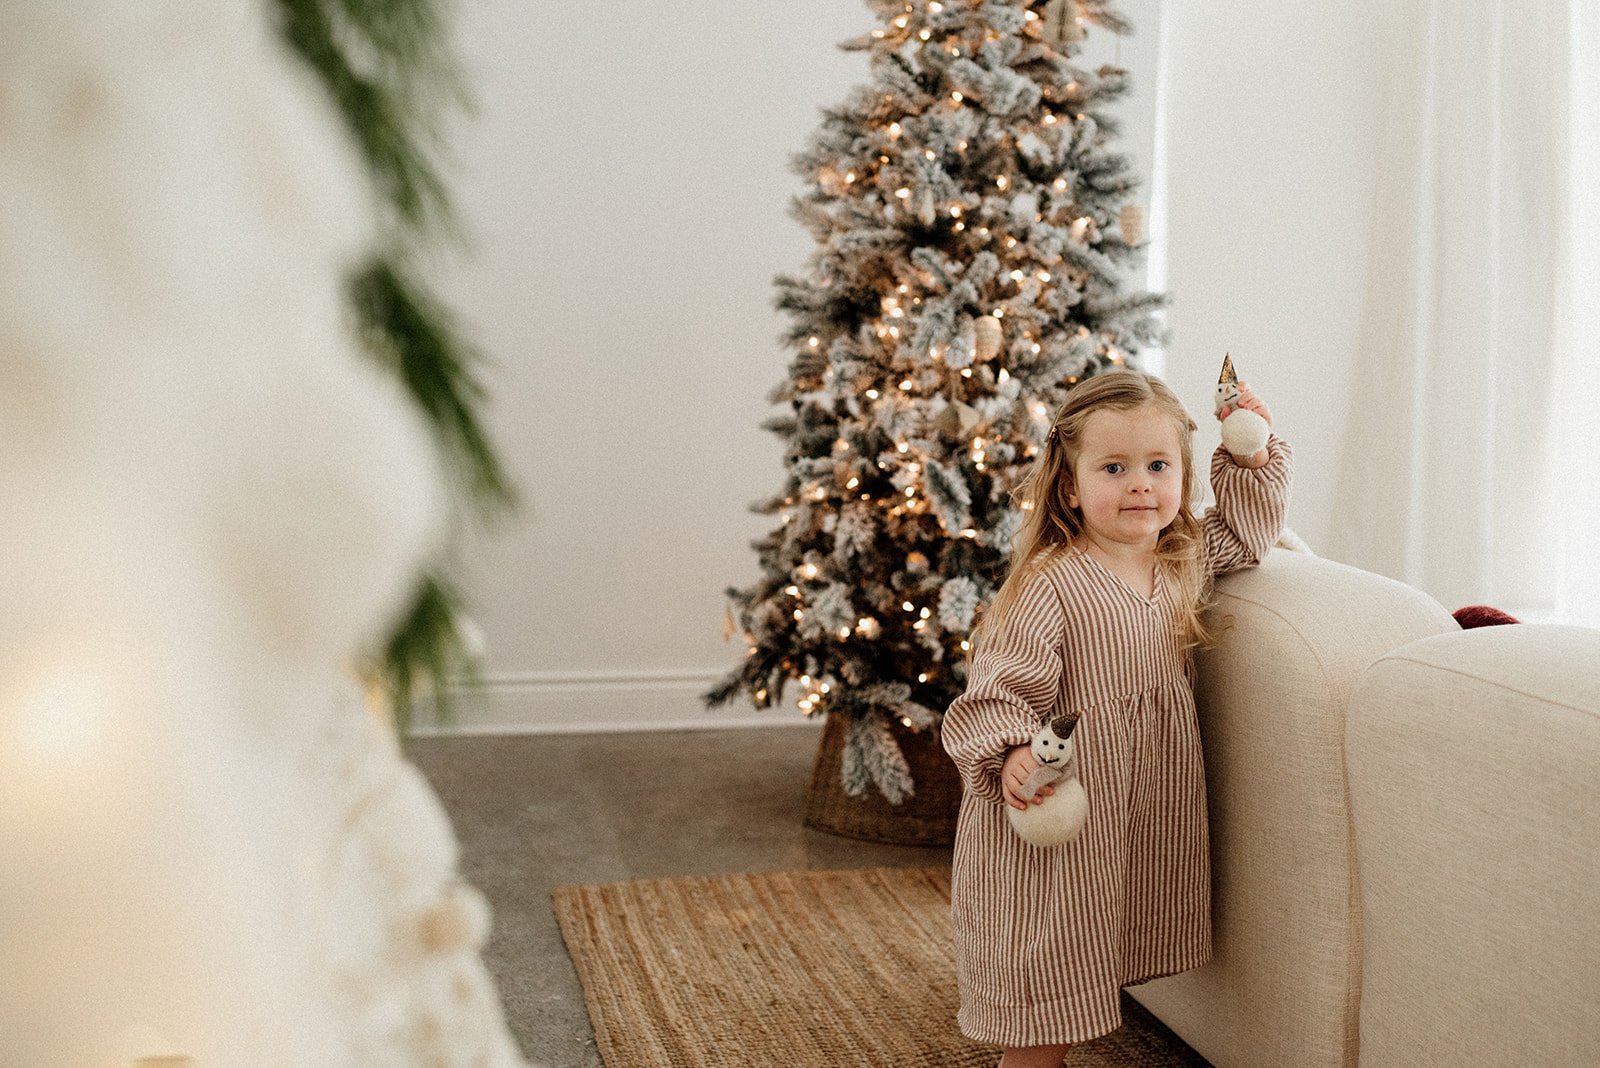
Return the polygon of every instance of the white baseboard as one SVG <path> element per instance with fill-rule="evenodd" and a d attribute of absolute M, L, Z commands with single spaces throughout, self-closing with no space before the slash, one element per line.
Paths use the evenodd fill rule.
<path fill-rule="evenodd" d="M 708 710 L 701 697 L 721 676 L 699 672 L 618 672 L 575 674 L 534 673 L 487 677 L 479 689 L 452 688 L 453 718 L 440 724 L 429 709 L 419 709 L 408 732 L 413 736 L 611 732 L 735 728 L 758 726 L 821 726 L 821 719 L 809 720 L 793 706 L 759 710 L 740 697 L 726 705 Z"/>

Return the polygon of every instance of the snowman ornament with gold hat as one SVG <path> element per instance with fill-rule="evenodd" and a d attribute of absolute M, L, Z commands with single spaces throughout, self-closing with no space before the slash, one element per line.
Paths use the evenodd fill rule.
<path fill-rule="evenodd" d="M 1221 423 L 1221 437 L 1223 445 L 1236 459 L 1244 460 L 1254 456 L 1267 446 L 1270 426 L 1265 418 L 1241 404 L 1241 388 L 1229 354 L 1225 354 L 1224 362 L 1215 393 L 1215 412 Z"/>

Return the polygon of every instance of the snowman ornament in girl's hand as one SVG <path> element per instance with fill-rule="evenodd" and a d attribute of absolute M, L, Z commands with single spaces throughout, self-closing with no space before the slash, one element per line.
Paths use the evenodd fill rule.
<path fill-rule="evenodd" d="M 1231 361 L 1231 354 L 1226 354 L 1215 396 L 1215 411 L 1221 423 L 1222 442 L 1230 454 L 1240 461 L 1256 456 L 1267 444 L 1270 427 L 1269 421 L 1252 408 L 1253 397 L 1244 396 L 1243 391 Z"/>
<path fill-rule="evenodd" d="M 1021 838 L 1035 846 L 1050 847 L 1070 842 L 1077 838 L 1086 821 L 1088 806 L 1086 794 L 1077 774 L 1077 760 L 1073 735 L 1080 713 L 1069 712 L 1042 726 L 1031 743 L 1030 752 L 1038 766 L 1015 791 L 1028 804 L 1023 808 L 1007 807 L 1006 812 L 1012 827 Z M 1049 787 L 1053 792 L 1037 797 L 1043 787 Z"/>

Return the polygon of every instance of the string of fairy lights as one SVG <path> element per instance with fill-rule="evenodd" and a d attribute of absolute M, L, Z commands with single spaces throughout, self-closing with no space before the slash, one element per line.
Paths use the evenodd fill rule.
<path fill-rule="evenodd" d="M 1126 363 L 1114 332 L 1070 324 L 1041 301 L 1063 286 L 1082 294 L 1097 268 L 1092 254 L 1113 218 L 1080 201 L 1065 176 L 1037 182 L 1016 160 L 1052 140 L 1077 136 L 1092 91 L 1074 77 L 1027 119 L 1009 119 L 1009 128 L 987 130 L 981 164 L 973 164 L 970 136 L 941 145 L 939 134 L 973 127 L 960 113 L 983 104 L 957 88 L 935 95 L 932 105 L 912 115 L 892 92 L 879 100 L 880 119 L 867 116 L 868 152 L 840 153 L 819 163 L 813 175 L 822 202 L 833 208 L 866 206 L 881 213 L 885 227 L 915 222 L 933 236 L 924 239 L 967 263 L 987 252 L 999 266 L 988 283 L 987 313 L 973 316 L 969 327 L 918 352 L 911 343 L 928 297 L 940 294 L 940 280 L 926 267 L 905 263 L 889 274 L 872 319 L 803 337 L 802 346 L 819 357 L 840 337 L 862 350 L 855 366 L 872 368 L 841 381 L 831 360 L 817 361 L 817 374 L 795 387 L 798 401 L 841 402 L 864 430 L 853 443 L 846 430 L 833 443 L 834 477 L 812 476 L 777 504 L 783 526 L 791 525 L 806 506 L 854 501 L 880 509 L 879 529 L 925 524 L 930 545 L 940 538 L 976 540 L 982 535 L 971 519 L 955 524 L 930 501 L 929 478 L 954 468 L 976 493 L 1010 488 L 1045 436 L 1052 408 L 1037 396 L 1024 396 L 1009 368 L 997 365 L 1002 354 L 1039 357 L 1047 345 L 1086 345 L 1111 365 Z M 973 5 L 964 14 L 952 0 L 911 4 L 870 34 L 879 55 L 936 49 L 952 61 L 972 59 L 1003 35 L 991 26 L 972 34 Z M 940 590 L 936 588 L 901 595 L 893 610 L 871 609 L 830 627 L 837 646 L 901 635 L 914 648 L 933 624 Z M 772 594 L 797 630 L 829 594 L 831 553 L 811 550 Z M 823 712 L 842 683 L 827 653 L 813 648 L 801 663 L 787 654 L 777 663 L 783 677 L 800 683 L 795 706 L 808 717 Z M 1020 35 L 1042 44 L 1047 20 L 1055 26 L 1057 50 L 1080 38 L 1085 17 L 1074 0 L 1052 0 L 1024 12 Z M 899 432 L 888 450 L 863 456 L 869 429 L 915 425 L 909 411 L 944 397 L 950 433 L 934 438 Z M 969 638 L 944 626 L 935 663 L 912 663 L 917 684 L 926 686 L 972 649 Z M 1065 232 L 1078 256 L 1039 248 L 1026 232 L 1032 223 Z M 1140 218 L 1134 205 L 1124 205 L 1116 217 L 1120 241 L 1136 245 Z M 1027 417 L 1022 423 L 972 407 L 997 398 L 1020 402 Z M 904 572 L 927 575 L 932 561 L 915 549 L 904 556 Z M 952 177 L 981 167 L 1002 171 L 965 188 Z M 757 706 L 772 704 L 771 683 L 752 689 Z M 815 266 L 815 282 L 826 285 L 833 277 L 823 257 Z M 751 658 L 760 652 L 754 635 L 745 633 Z M 925 62 L 924 71 L 948 65 Z"/>

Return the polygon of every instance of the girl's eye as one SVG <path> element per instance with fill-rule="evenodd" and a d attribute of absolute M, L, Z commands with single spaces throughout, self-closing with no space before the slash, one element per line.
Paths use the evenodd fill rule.
<path fill-rule="evenodd" d="M 1104 466 L 1106 473 L 1114 475 L 1122 473 L 1122 465 L 1117 463 L 1110 463 Z"/>
<path fill-rule="evenodd" d="M 1167 461 L 1161 460 L 1152 462 L 1151 466 L 1151 470 L 1157 472 L 1165 470 L 1169 465 Z"/>

